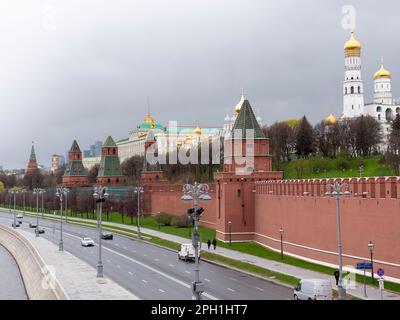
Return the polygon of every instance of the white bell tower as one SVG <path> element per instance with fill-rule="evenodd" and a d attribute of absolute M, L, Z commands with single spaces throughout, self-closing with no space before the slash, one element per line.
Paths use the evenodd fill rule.
<path fill-rule="evenodd" d="M 363 83 L 361 75 L 361 43 L 355 39 L 353 31 L 349 40 L 347 41 L 344 47 L 345 57 L 345 78 L 343 84 L 343 118 L 350 118 L 357 117 L 363 114 L 364 108 L 364 92 Z"/>

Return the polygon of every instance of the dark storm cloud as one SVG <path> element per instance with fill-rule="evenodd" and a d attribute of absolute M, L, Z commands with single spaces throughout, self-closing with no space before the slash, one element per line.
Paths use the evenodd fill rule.
<path fill-rule="evenodd" d="M 400 95 L 398 56 L 399 47 L 395 38 L 400 26 L 396 15 L 400 6 L 397 1 L 325 1 L 315 0 L 295 1 L 236 0 L 90 1 L 28 1 L 16 0 L 0 2 L 0 74 L 3 141 L 0 164 L 6 167 L 22 167 L 29 153 L 31 141 L 35 139 L 39 163 L 49 164 L 51 153 L 65 153 L 76 135 L 82 148 L 111 134 L 117 139 L 122 138 L 142 120 L 147 110 L 147 97 L 149 97 L 151 114 L 165 125 L 170 120 L 178 120 L 178 123 L 222 126 L 225 114 L 238 102 L 242 86 L 253 105 L 268 124 L 275 121 L 305 115 L 313 122 L 319 121 L 331 111 L 338 115 L 342 112 L 343 45 L 350 33 L 341 26 L 343 4 L 355 5 L 357 22 L 357 37 L 363 44 L 363 76 L 365 83 L 366 101 L 371 100 L 372 76 L 377 69 L 380 56 L 385 55 L 386 66 L 393 74 L 393 96 Z"/>

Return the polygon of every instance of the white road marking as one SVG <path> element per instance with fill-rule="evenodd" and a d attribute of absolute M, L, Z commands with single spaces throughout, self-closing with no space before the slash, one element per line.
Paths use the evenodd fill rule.
<path fill-rule="evenodd" d="M 111 261 L 109 260 L 106 261 L 109 263 L 111 263 Z"/>
<path fill-rule="evenodd" d="M 189 274 L 192 272 L 185 270 L 186 273 Z"/>
<path fill-rule="evenodd" d="M 117 268 L 120 268 L 120 265 L 117 265 Z"/>
<path fill-rule="evenodd" d="M 133 275 L 133 273 L 131 272 L 127 272 L 131 275 Z"/>
<path fill-rule="evenodd" d="M 257 287 L 255 287 L 256 289 L 260 291 L 264 291 L 264 289 Z"/>
<path fill-rule="evenodd" d="M 147 257 L 147 254 L 143 254 L 144 257 Z"/>
<path fill-rule="evenodd" d="M 174 267 L 174 265 L 173 264 L 169 264 L 170 267 Z"/>
<path fill-rule="evenodd" d="M 165 293 L 165 291 L 161 289 L 158 289 L 160 292 Z"/>
<path fill-rule="evenodd" d="M 234 292 L 236 291 L 230 288 L 228 288 L 226 289 L 232 292 Z"/>
<path fill-rule="evenodd" d="M 125 246 L 122 248 L 127 249 L 127 247 Z"/>
<path fill-rule="evenodd" d="M 142 278 L 142 282 L 147 283 L 149 282 L 147 281 L 143 279 Z"/>
<path fill-rule="evenodd" d="M 153 260 L 158 261 L 160 260 L 157 258 Z"/>
<path fill-rule="evenodd" d="M 203 281 L 210 282 L 210 280 L 206 278 L 203 279 L 205 280 Z"/>
<path fill-rule="evenodd" d="M 238 281 L 238 280 L 234 278 L 230 278 L 230 280 L 234 281 Z"/>

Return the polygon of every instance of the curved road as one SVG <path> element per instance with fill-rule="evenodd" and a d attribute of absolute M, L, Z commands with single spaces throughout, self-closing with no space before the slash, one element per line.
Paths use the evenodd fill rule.
<path fill-rule="evenodd" d="M 26 300 L 27 298 L 25 289 L 18 266 L 16 262 L 9 252 L 1 244 L 0 247 L 0 300 Z"/>
<path fill-rule="evenodd" d="M 140 298 L 161 300 L 168 299 L 184 300 L 192 298 L 190 284 L 193 280 L 194 264 L 179 261 L 175 252 L 146 243 L 114 234 L 114 241 L 102 240 L 102 257 L 104 268 L 104 274 Z M 286 300 L 292 298 L 293 294 L 292 289 L 232 270 L 201 261 L 200 266 L 200 277 L 205 286 L 204 299 L 261 300 Z M 96 268 L 98 260 L 98 234 L 94 228 L 80 226 L 63 223 L 64 249 Z M 60 237 L 59 224 L 44 219 L 40 221 L 39 225 L 45 228 L 45 234 L 40 235 L 57 244 Z M 10 226 L 13 220 L 13 215 L 7 212 L 0 211 L 0 223 Z M 97 244 L 93 247 L 82 247 L 79 240 L 85 236 L 91 237 Z M 36 218 L 26 216 L 20 228 L 34 232 L 29 227 L 29 221 L 36 221 Z"/>

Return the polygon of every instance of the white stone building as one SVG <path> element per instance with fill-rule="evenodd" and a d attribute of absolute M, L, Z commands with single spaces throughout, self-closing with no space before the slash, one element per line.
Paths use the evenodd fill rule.
<path fill-rule="evenodd" d="M 352 31 L 350 39 L 346 42 L 344 47 L 345 59 L 345 67 L 343 87 L 343 108 L 342 119 L 357 117 L 363 115 L 368 115 L 373 117 L 381 123 L 384 142 L 390 132 L 390 123 L 395 117 L 396 113 L 400 113 L 400 105 L 399 101 L 395 101 L 392 96 L 391 85 L 391 73 L 384 68 L 382 59 L 380 69 L 374 75 L 373 101 L 368 103 L 364 103 L 364 89 L 361 71 L 362 64 L 361 59 L 361 44 L 354 36 Z"/>

